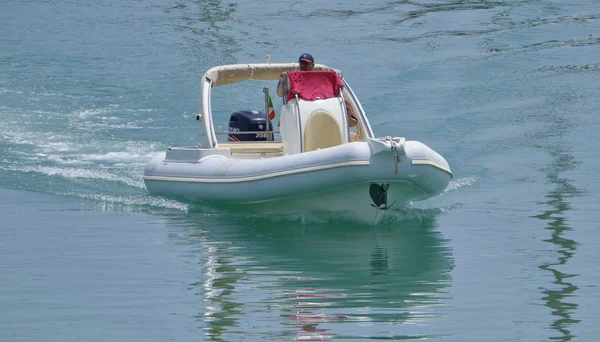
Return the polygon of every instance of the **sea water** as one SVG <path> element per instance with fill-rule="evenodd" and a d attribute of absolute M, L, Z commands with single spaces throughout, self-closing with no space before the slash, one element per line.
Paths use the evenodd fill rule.
<path fill-rule="evenodd" d="M 187 1 L 4 1 L 0 8 L 0 341 L 205 341 L 346 340 L 543 341 L 595 341 L 598 335 L 600 265 L 598 229 L 600 195 L 598 141 L 600 101 L 600 4 L 596 1 L 391 1 L 357 2 L 269 1 L 265 2 Z M 198 142 L 197 111 L 202 73 L 216 65 L 253 62 L 293 62 L 306 51 L 319 62 L 341 70 L 362 103 L 377 136 L 400 136 L 424 142 L 447 159 L 455 175 L 447 190 L 435 198 L 398 209 L 390 219 L 371 227 L 337 216 L 276 216 L 232 212 L 149 195 L 143 185 L 142 170 L 151 157 L 172 145 L 194 145 Z M 261 108 L 262 88 L 217 98 L 222 105 L 214 112 L 217 126 L 224 129 L 231 111 Z"/>

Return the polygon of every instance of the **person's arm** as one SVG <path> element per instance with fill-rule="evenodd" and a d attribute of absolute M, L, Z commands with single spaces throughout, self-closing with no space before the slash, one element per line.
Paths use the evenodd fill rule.
<path fill-rule="evenodd" d="M 346 102 L 346 106 L 347 116 L 348 122 L 350 127 L 354 127 L 358 124 L 358 120 L 356 116 L 354 114 L 354 109 L 352 105 L 348 102 Z"/>
<path fill-rule="evenodd" d="M 288 84 L 289 80 L 287 74 L 287 72 L 282 72 L 284 73 L 280 74 L 280 78 L 277 87 L 277 94 L 279 97 L 283 97 L 287 95 L 286 93 L 290 90 Z"/>
<path fill-rule="evenodd" d="M 350 114 L 349 113 L 348 118 L 349 126 L 351 127 L 355 127 L 358 123 L 358 121 L 356 117 L 354 115 Z"/>

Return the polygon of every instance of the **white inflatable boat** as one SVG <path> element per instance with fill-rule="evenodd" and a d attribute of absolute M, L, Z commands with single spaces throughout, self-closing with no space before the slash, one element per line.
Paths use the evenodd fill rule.
<path fill-rule="evenodd" d="M 443 192 L 452 177 L 449 165 L 443 157 L 422 143 L 399 137 L 375 138 L 363 108 L 340 72 L 323 65 L 315 65 L 315 71 L 296 71 L 297 63 L 266 63 L 217 66 L 207 71 L 202 80 L 201 113 L 196 116 L 200 124 L 200 141 L 198 146 L 172 147 L 152 159 L 145 169 L 144 180 L 148 191 L 152 194 L 216 204 L 231 204 L 270 213 L 345 212 L 361 219 L 370 220 L 381 216 L 389 209 L 412 201 L 426 199 Z M 211 92 L 213 88 L 250 80 L 272 81 L 274 86 L 283 72 L 288 72 L 290 88 L 281 109 L 279 125 L 271 123 L 264 114 L 270 112 L 270 97 L 266 88 L 265 113 L 250 111 L 238 113 L 230 118 L 230 126 L 227 132 L 217 132 L 213 123 Z M 240 121 L 245 118 L 249 124 L 241 128 Z M 357 121 L 353 128 L 349 126 L 349 120 Z M 229 140 L 216 139 L 220 133 Z"/>

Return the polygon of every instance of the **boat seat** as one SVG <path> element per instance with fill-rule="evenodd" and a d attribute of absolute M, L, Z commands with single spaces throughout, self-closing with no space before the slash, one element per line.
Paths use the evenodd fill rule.
<path fill-rule="evenodd" d="M 232 154 L 247 153 L 283 153 L 283 144 L 279 142 L 237 142 L 235 143 L 219 143 L 218 146 L 220 148 L 229 148 Z"/>
<path fill-rule="evenodd" d="M 336 120 L 331 113 L 325 110 L 318 110 L 311 114 L 305 126 L 304 139 L 304 152 L 308 152 L 316 150 L 340 145 L 344 143 L 341 130 Z"/>

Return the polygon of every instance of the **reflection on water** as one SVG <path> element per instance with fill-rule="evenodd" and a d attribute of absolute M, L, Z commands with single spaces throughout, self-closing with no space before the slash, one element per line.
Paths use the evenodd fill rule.
<path fill-rule="evenodd" d="M 376 226 L 361 226 L 354 222 L 336 221 L 307 223 L 291 219 L 272 220 L 265 217 L 209 217 L 192 214 L 174 219 L 176 226 L 185 227 L 184 233 L 172 237 L 198 247 L 193 256 L 198 262 L 198 281 L 190 285 L 190 291 L 202 296 L 202 312 L 197 316 L 203 328 L 205 338 L 215 341 L 225 341 L 243 338 L 254 340 L 292 339 L 301 340 L 325 340 L 333 338 L 376 339 L 387 338 L 418 339 L 427 337 L 422 327 L 439 317 L 439 306 L 445 305 L 445 288 L 449 286 L 452 263 L 450 248 L 439 232 L 435 230 L 435 211 L 415 211 L 411 217 L 392 223 Z"/>
<path fill-rule="evenodd" d="M 203 291 L 201 292 L 208 304 L 204 311 L 204 315 L 198 317 L 208 323 L 209 328 L 206 336 L 218 341 L 225 330 L 235 326 L 236 321 L 234 317 L 242 312 L 240 310 L 243 305 L 232 300 L 232 296 L 235 290 L 236 283 L 243 277 L 242 273 L 238 272 L 238 268 L 232 265 L 233 261 L 227 254 L 227 247 L 213 246 L 208 246 L 205 251 L 205 255 L 203 259 L 203 267 L 205 279 L 202 283 L 195 283 L 191 285 L 194 287 L 201 287 Z"/>
<path fill-rule="evenodd" d="M 549 209 L 536 217 L 549 223 L 547 228 L 551 233 L 551 238 L 544 241 L 554 244 L 558 248 L 557 252 L 558 256 L 556 262 L 540 265 L 541 269 L 552 273 L 555 279 L 553 284 L 558 287 L 553 289 L 547 288 L 543 290 L 544 300 L 556 318 L 550 327 L 561 334 L 550 338 L 554 340 L 569 341 L 574 337 L 571 333 L 570 326 L 581 321 L 571 318 L 578 305 L 567 300 L 574 295 L 578 288 L 572 281 L 577 276 L 559 271 L 574 255 L 578 244 L 573 240 L 567 238 L 563 235 L 572 230 L 567 224 L 566 214 L 571 208 L 567 200 L 571 197 L 580 195 L 580 191 L 570 184 L 568 179 L 562 178 L 558 174 L 573 169 L 576 164 L 573 157 L 559 148 L 551 152 L 555 161 L 549 169 L 548 180 L 557 187 L 548 193 L 547 200 L 544 204 L 549 205 Z"/>

